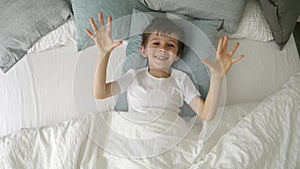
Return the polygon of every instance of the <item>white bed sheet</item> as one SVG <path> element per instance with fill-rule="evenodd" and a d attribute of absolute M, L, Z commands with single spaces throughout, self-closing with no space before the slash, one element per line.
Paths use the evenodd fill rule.
<path fill-rule="evenodd" d="M 197 169 L 206 168 L 204 169 L 228 168 L 251 169 L 255 168 L 264 169 L 298 169 L 300 166 L 300 127 L 299 123 L 300 119 L 300 73 L 297 73 L 288 80 L 283 86 L 283 87 L 274 94 L 268 97 L 261 102 L 243 118 L 230 130 L 225 134 L 220 139 L 210 152 L 206 154 L 204 158 L 198 161 L 192 168 Z"/>
<path fill-rule="evenodd" d="M 15 65 L 10 71 L 5 74 L 0 74 L 0 137 L 23 128 L 34 127 L 51 124 L 67 120 L 77 116 L 73 96 L 73 78 L 76 65 L 81 53 L 76 51 L 76 44 L 70 42 L 68 45 L 41 52 L 28 54 Z M 89 112 L 94 112 L 98 110 L 90 108 L 89 107 L 83 99 L 79 106 L 80 107 Z M 116 52 L 123 52 L 125 56 L 125 45 L 122 45 Z M 82 85 L 82 91 L 91 92 L 90 87 Z M 111 63 L 109 67 L 110 73 L 113 68 L 112 68 L 115 63 Z M 113 56 L 111 62 L 116 62 L 116 61 Z M 112 105 L 107 105 L 107 109 L 112 107 Z M 93 63 L 93 60 L 86 58 Z M 92 48 L 85 51 L 89 52 Z M 107 78 L 110 79 L 111 75 Z"/>
<path fill-rule="evenodd" d="M 67 120 L 77 116 L 76 110 L 79 106 L 80 111 L 94 112 L 99 111 L 91 105 L 91 100 L 80 99 L 80 94 L 87 94 L 92 95 L 91 86 L 86 86 L 82 83 L 82 90 L 76 93 L 76 106 L 74 105 L 73 82 L 73 78 L 74 72 L 77 62 L 83 54 L 76 51 L 76 45 L 72 43 L 66 46 L 38 53 L 32 53 L 28 54 L 6 74 L 0 74 L 0 136 L 8 134 L 21 128 L 46 125 Z M 246 57 L 239 63 L 233 66 L 226 79 L 227 91 L 227 97 L 226 104 L 235 104 L 260 100 L 277 91 L 280 87 L 291 75 L 300 70 L 299 58 L 293 36 L 282 51 L 279 51 L 274 42 L 262 42 L 243 39 L 238 41 L 242 44 L 236 53 L 243 53 Z M 108 79 L 113 79 L 112 74 L 114 74 L 114 65 L 119 65 L 122 59 L 113 56 L 109 67 L 109 72 Z M 88 54 L 92 57 L 86 57 L 87 62 L 94 63 L 96 56 L 96 50 L 94 46 L 84 51 L 84 55 Z M 126 42 L 121 47 L 116 50 L 117 55 L 121 57 L 125 56 Z M 111 100 L 106 100 L 100 103 L 106 109 L 111 108 Z M 88 69 L 90 77 L 94 70 Z M 231 44 L 236 40 L 231 40 Z M 121 74 L 120 70 L 117 74 Z"/>
<path fill-rule="evenodd" d="M 187 134 L 180 143 L 173 146 L 167 147 L 169 151 L 162 153 L 154 154 L 150 157 L 140 158 L 133 158 L 129 146 L 123 146 L 124 141 L 114 139 L 108 143 L 100 144 L 96 139 L 108 137 L 111 132 L 104 132 L 98 133 L 102 128 L 103 123 L 99 123 L 100 114 L 88 114 L 82 117 L 44 127 L 25 129 L 0 138 L 0 165 L 7 169 L 14 168 L 22 169 L 29 168 L 109 168 L 129 168 L 133 169 L 148 168 L 188 168 L 193 164 L 206 155 L 216 143 L 218 139 L 230 129 L 234 127 L 237 122 L 257 105 L 257 103 L 249 103 L 245 104 L 228 106 L 225 111 L 222 122 L 217 135 L 208 143 L 202 144 L 199 139 L 199 133 L 201 129 L 199 118 L 195 122 L 187 121 L 193 125 L 192 129 Z M 177 126 L 170 122 L 177 118 L 171 111 L 169 115 L 165 114 L 163 118 L 153 124 L 148 128 L 138 127 L 134 127 L 135 124 L 128 125 L 123 123 L 117 124 L 119 129 L 128 128 L 134 128 L 134 130 L 128 130 L 126 134 L 131 134 L 132 138 L 141 136 L 140 134 L 147 136 L 161 134 L 161 130 L 171 127 L 175 128 L 178 127 L 183 128 L 183 126 Z M 110 153 L 113 150 L 108 146 L 112 144 L 118 148 L 127 152 L 126 157 L 119 157 L 123 154 L 121 150 L 117 155 Z M 116 116 L 120 115 L 116 112 L 110 111 L 103 114 Z M 142 152 L 135 145 L 132 150 L 138 152 Z M 234 114 L 238 118 L 227 118 Z M 177 134 L 175 135 L 168 135 L 171 137 L 179 138 Z M 152 144 L 147 150 L 153 151 Z"/>
<path fill-rule="evenodd" d="M 123 157 L 118 154 L 112 154 L 109 150 L 114 147 L 108 145 L 114 145 L 120 149 L 127 152 L 130 148 L 137 149 L 138 147 L 123 146 L 128 143 L 121 140 L 112 139 L 99 145 L 99 140 L 109 138 L 111 132 L 103 132 L 102 130 L 104 123 L 99 123 L 98 116 L 105 112 L 94 114 L 90 114 L 81 118 L 45 127 L 26 129 L 20 131 L 4 137 L 0 137 L 0 165 L 7 169 L 14 168 L 22 169 L 33 168 L 81 168 L 85 169 L 94 168 L 128 168 L 132 169 L 169 168 L 190 168 L 221 169 L 228 168 L 251 169 L 255 168 L 264 169 L 278 169 L 282 168 L 289 169 L 295 169 L 300 167 L 300 127 L 299 123 L 300 117 L 300 72 L 288 80 L 282 88 L 275 93 L 257 104 L 245 104 L 232 106 L 228 106 L 225 110 L 226 117 L 221 121 L 228 125 L 225 131 L 219 135 L 212 149 L 206 150 L 202 148 L 207 146 L 199 141 L 199 131 L 201 127 L 197 121 L 186 137 L 168 151 L 149 157 L 134 158 L 128 154 L 129 156 Z M 132 130 L 128 131 L 134 136 L 139 136 L 141 132 L 146 135 L 158 134 L 162 134 L 159 129 L 164 129 L 170 120 L 175 118 L 171 111 L 170 114 L 165 114 L 167 118 L 160 119 L 162 123 L 159 122 L 151 128 L 146 129 L 141 127 L 137 130 Z M 158 147 L 155 143 L 142 148 L 150 151 Z M 119 129 L 131 127 L 123 123 L 117 124 Z M 178 134 L 166 135 L 177 140 Z M 234 114 L 241 117 L 236 119 L 229 117 Z M 118 112 L 110 111 L 109 115 L 113 114 L 118 116 Z M 179 130 L 185 127 L 180 125 Z M 144 144 L 148 145 L 147 138 Z M 176 129 L 176 124 L 172 126 Z M 95 138 L 100 139 L 95 142 Z"/>
<path fill-rule="evenodd" d="M 50 50 L 45 52 L 28 54 L 21 60 L 9 71 L 5 74 L 0 74 L 0 91 L 1 95 L 0 102 L 0 134 L 1 136 L 25 127 L 33 127 L 41 125 L 46 125 L 74 117 L 74 112 L 75 112 L 72 99 L 72 78 L 75 62 L 78 56 L 75 51 L 75 45 L 72 44 L 67 46 Z"/>
<path fill-rule="evenodd" d="M 226 83 L 227 87 L 227 95 L 226 104 L 234 104 L 246 102 L 257 101 L 261 100 L 274 93 L 281 88 L 281 87 L 291 76 L 300 71 L 300 64 L 299 55 L 296 46 L 294 37 L 292 35 L 284 48 L 280 51 L 276 45 L 275 41 L 266 42 L 243 39 L 235 39 L 230 41 L 232 45 L 234 42 L 239 41 L 240 45 L 235 54 L 245 54 L 244 59 L 232 66 L 226 77 L 227 81 Z"/>

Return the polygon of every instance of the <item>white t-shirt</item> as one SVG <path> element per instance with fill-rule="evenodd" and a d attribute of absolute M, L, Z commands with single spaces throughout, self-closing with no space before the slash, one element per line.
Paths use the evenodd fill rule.
<path fill-rule="evenodd" d="M 127 91 L 127 98 L 129 111 L 130 109 L 151 108 L 164 108 L 169 109 L 178 113 L 183 105 L 184 101 L 189 104 L 195 96 L 200 96 L 199 92 L 196 88 L 187 74 L 181 71 L 171 68 L 171 75 L 167 78 L 159 78 L 155 77 L 148 72 L 148 68 L 143 68 L 136 70 L 131 69 L 119 79 L 115 81 L 119 84 L 122 93 L 123 92 Z"/>

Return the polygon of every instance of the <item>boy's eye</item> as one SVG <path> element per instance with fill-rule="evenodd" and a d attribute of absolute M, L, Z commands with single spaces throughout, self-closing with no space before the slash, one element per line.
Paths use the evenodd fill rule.
<path fill-rule="evenodd" d="M 172 44 L 167 45 L 170 47 L 176 47 Z"/>
<path fill-rule="evenodd" d="M 155 45 L 159 45 L 159 43 L 157 42 L 155 42 L 151 44 Z"/>

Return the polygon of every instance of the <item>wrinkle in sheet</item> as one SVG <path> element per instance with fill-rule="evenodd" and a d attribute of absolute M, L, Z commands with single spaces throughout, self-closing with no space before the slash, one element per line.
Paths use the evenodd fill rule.
<path fill-rule="evenodd" d="M 204 166 L 208 168 L 256 168 L 264 169 L 277 168 L 294 169 L 298 167 L 299 159 L 300 155 L 299 150 L 299 133 L 300 127 L 299 123 L 300 97 L 299 93 L 300 89 L 300 73 L 298 73 L 287 82 L 278 92 L 264 100 L 246 116 L 239 122 L 238 126 L 229 131 L 216 145 L 208 155 L 194 167 L 203 168 L 200 166 Z M 219 160 L 210 161 L 212 156 L 218 156 Z M 236 137 L 236 141 L 232 141 L 232 137 Z M 230 154 L 227 159 L 226 154 Z M 242 163 L 239 162 L 242 158 Z M 212 164 L 208 167 L 207 164 Z"/>
<path fill-rule="evenodd" d="M 32 112 L 33 114 L 33 124 L 34 126 L 38 126 L 37 122 L 42 119 L 40 117 L 39 115 L 42 113 L 39 113 L 39 108 L 37 102 L 37 92 L 38 88 L 35 85 L 35 79 L 34 74 L 32 68 L 29 63 L 27 59 L 25 60 L 24 58 L 25 66 L 26 64 L 27 73 L 26 75 L 29 82 L 30 87 L 28 88 L 27 87 L 27 91 L 29 89 L 31 94 L 31 96 L 32 99 L 29 97 L 26 98 L 31 100 L 30 101 L 29 104 L 32 105 L 34 112 Z"/>

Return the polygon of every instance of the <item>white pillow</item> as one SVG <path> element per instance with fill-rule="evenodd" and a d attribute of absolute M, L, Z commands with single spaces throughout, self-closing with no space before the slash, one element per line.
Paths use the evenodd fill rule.
<path fill-rule="evenodd" d="M 267 41 L 273 40 L 274 38 L 270 29 L 270 27 L 265 18 L 262 12 L 262 10 L 258 2 L 258 0 L 248 0 L 243 15 L 239 24 L 238 29 L 235 33 L 231 34 L 226 33 L 228 32 L 220 31 L 221 35 L 224 33 L 228 34 L 230 38 L 245 38 L 254 40 Z"/>
<path fill-rule="evenodd" d="M 76 44 L 76 30 L 73 19 L 69 19 L 69 20 L 56 29 L 50 32 L 46 35 L 41 38 L 29 49 L 27 53 L 31 53 L 40 52 L 55 48 L 59 47 L 72 43 Z"/>

